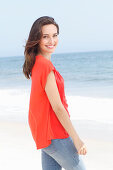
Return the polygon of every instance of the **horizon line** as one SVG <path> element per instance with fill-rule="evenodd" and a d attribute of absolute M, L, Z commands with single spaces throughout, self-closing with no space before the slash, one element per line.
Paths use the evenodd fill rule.
<path fill-rule="evenodd" d="M 110 52 L 111 51 L 112 53 L 113 49 L 111 50 L 101 50 L 87 51 L 79 51 L 73 52 L 75 51 L 71 52 L 62 52 L 58 53 L 60 52 L 56 53 L 51 54 L 53 55 L 61 54 L 65 54 L 78 53 L 90 53 L 103 52 Z M 25 55 L 15 55 L 11 56 L 0 56 L 0 58 L 9 57 L 21 57 L 19 56 L 23 57 Z"/>

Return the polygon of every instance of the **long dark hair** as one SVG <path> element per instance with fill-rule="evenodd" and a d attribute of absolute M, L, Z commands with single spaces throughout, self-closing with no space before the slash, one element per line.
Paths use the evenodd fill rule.
<path fill-rule="evenodd" d="M 55 25 L 57 28 L 57 32 L 59 35 L 59 27 L 57 23 L 55 22 L 54 18 L 48 16 L 45 16 L 38 18 L 33 24 L 30 31 L 28 39 L 25 46 L 24 57 L 25 55 L 25 60 L 23 66 L 23 72 L 26 78 L 29 79 L 30 79 L 31 75 L 31 73 L 33 66 L 35 62 L 36 56 L 38 54 L 39 50 L 39 42 L 41 38 L 42 34 L 42 26 L 46 25 L 51 24 Z"/>

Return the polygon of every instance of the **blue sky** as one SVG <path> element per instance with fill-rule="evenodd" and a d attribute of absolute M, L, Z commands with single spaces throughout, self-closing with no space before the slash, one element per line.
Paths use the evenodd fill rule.
<path fill-rule="evenodd" d="M 27 0 L 17 0 L 19 1 L 12 0 L 8 1 L 4 0 L 5 1 L 1 1 L 0 8 L 0 57 L 5 56 L 19 56 L 24 54 L 24 50 L 25 40 L 27 40 L 29 32 L 34 21 L 38 18 L 45 15 L 54 17 L 54 18 L 59 25 L 60 29 L 59 39 L 59 43 L 55 53 L 74 52 L 94 51 L 105 50 L 113 50 L 113 0 L 55 0 L 31 0 L 33 1 Z"/>

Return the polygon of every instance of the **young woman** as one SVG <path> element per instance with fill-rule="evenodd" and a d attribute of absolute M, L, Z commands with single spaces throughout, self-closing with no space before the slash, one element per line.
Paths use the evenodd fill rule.
<path fill-rule="evenodd" d="M 73 126 L 71 122 L 70 117 L 68 110 L 68 106 L 65 95 L 64 86 L 64 79 L 56 69 L 51 61 L 51 55 L 54 51 L 58 43 L 59 26 L 52 17 L 44 16 L 39 18 L 34 22 L 32 27 L 27 41 L 25 47 L 25 61 L 23 67 L 23 71 L 27 79 L 32 79 L 30 98 L 29 107 L 29 114 L 28 121 L 29 119 L 29 124 L 33 138 L 36 144 L 37 149 L 41 149 L 42 167 L 43 170 L 61 170 L 63 166 L 63 168 L 67 170 L 85 170 L 85 167 L 81 158 L 81 155 L 85 155 L 87 152 L 86 148 L 84 144 L 79 137 Z"/>

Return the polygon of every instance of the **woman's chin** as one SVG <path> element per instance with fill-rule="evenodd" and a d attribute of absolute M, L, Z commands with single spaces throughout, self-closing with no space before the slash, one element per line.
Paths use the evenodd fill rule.
<path fill-rule="evenodd" d="M 54 49 L 50 49 L 45 52 L 49 53 L 52 53 L 56 50 Z"/>

